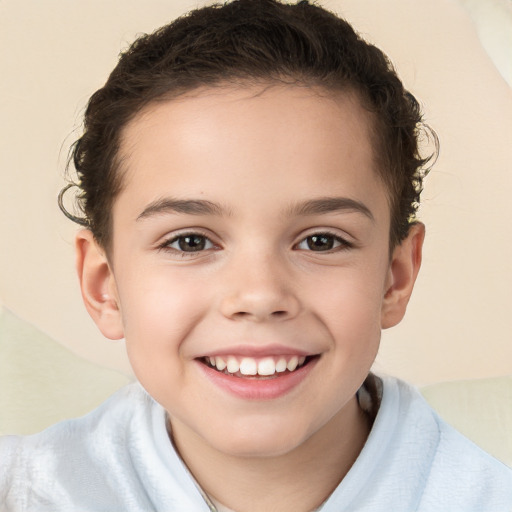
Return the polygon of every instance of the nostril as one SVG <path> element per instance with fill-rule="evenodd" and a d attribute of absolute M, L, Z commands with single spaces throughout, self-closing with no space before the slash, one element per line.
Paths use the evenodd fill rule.
<path fill-rule="evenodd" d="M 244 311 L 238 311 L 232 317 L 240 319 L 244 318 L 253 317 L 258 317 L 258 315 L 256 314 Z M 284 310 L 279 310 L 271 313 L 270 316 L 272 318 L 278 319 L 286 317 L 288 314 L 288 312 Z"/>

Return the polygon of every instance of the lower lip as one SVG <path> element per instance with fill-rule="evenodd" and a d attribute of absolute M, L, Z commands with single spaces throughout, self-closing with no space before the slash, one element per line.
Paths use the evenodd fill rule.
<path fill-rule="evenodd" d="M 211 382 L 225 391 L 237 397 L 248 400 L 272 400 L 286 395 L 299 385 L 309 375 L 319 358 L 314 358 L 308 363 L 295 371 L 279 375 L 273 378 L 246 378 L 227 375 L 212 368 L 199 361 L 196 361 L 200 369 Z"/>

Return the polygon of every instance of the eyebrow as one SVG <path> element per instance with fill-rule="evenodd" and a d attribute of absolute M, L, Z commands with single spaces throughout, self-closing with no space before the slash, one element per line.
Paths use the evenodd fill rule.
<path fill-rule="evenodd" d="M 169 198 L 162 198 L 151 203 L 138 215 L 137 220 L 145 219 L 154 216 L 164 214 L 171 214 L 175 213 L 179 214 L 198 215 L 215 215 L 219 216 L 227 213 L 225 209 L 224 209 L 218 204 L 205 200 L 184 200 Z"/>
<path fill-rule="evenodd" d="M 158 215 L 167 214 L 210 215 L 221 216 L 227 214 L 227 210 L 220 205 L 211 201 L 191 199 L 185 200 L 170 198 L 162 198 L 151 203 L 137 216 L 137 221 Z M 300 215 L 298 216 L 319 215 L 346 211 L 351 212 L 362 213 L 371 220 L 375 220 L 371 210 L 363 203 L 353 199 L 342 197 L 323 197 L 293 204 L 285 213 L 290 216 Z"/>
<path fill-rule="evenodd" d="M 342 197 L 324 197 L 298 203 L 292 206 L 287 213 L 290 215 L 319 215 L 346 211 L 350 212 L 354 212 L 363 214 L 371 220 L 376 221 L 371 211 L 364 203 L 350 198 Z"/>

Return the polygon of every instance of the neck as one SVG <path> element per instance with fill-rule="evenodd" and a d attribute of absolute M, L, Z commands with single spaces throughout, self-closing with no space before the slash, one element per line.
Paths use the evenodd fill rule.
<path fill-rule="evenodd" d="M 203 490 L 217 501 L 238 512 L 274 511 L 285 512 L 309 512 L 319 507 L 330 495 L 347 473 L 359 454 L 368 436 L 370 427 L 368 419 L 358 406 L 357 400 L 355 396 L 351 401 L 326 424 L 306 441 L 288 453 L 274 457 L 240 457 L 219 452 L 182 425 L 172 422 L 174 443 L 183 460 Z"/>

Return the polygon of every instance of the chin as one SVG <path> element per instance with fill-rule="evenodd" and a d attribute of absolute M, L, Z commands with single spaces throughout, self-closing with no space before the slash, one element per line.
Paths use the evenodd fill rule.
<path fill-rule="evenodd" d="M 234 457 L 255 458 L 269 458 L 281 456 L 291 452 L 303 444 L 312 435 L 304 429 L 297 429 L 297 425 L 277 425 L 273 428 L 269 425 L 262 425 L 257 423 L 253 423 L 246 428 L 231 429 L 228 436 L 223 436 L 223 440 L 211 440 L 211 444 L 218 450 L 226 454 Z"/>

